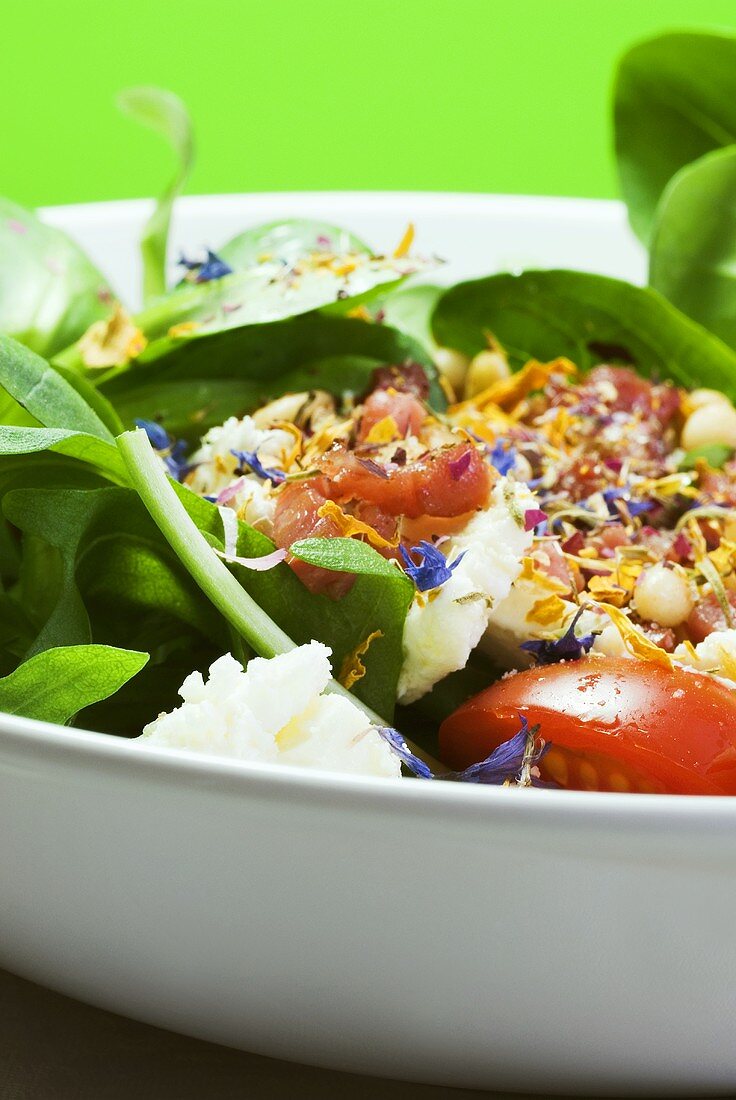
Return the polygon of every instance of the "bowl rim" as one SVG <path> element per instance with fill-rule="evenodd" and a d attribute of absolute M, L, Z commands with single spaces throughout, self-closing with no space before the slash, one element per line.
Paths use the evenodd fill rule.
<path fill-rule="evenodd" d="M 736 821 L 736 799 L 725 796 L 668 795 L 511 788 L 344 774 L 305 767 L 234 759 L 198 751 L 140 744 L 138 739 L 68 727 L 0 712 L 0 757 L 8 752 L 31 758 L 35 763 L 49 762 L 69 767 L 114 770 L 144 781 L 164 780 L 191 788 L 210 787 L 215 779 L 219 793 L 296 797 L 322 803 L 376 805 L 395 809 L 408 805 L 433 817 L 445 807 L 454 815 L 486 820 L 498 817 L 519 822 L 597 826 L 606 831 L 624 824 L 639 828 L 644 821 L 661 835 L 679 827 L 690 833 L 694 827 L 711 835 L 715 820 L 732 828 Z"/>
<path fill-rule="evenodd" d="M 133 739 L 45 722 L 0 712 L 0 752 L 9 750 L 74 766 L 113 767 L 141 779 L 159 777 L 193 786 L 218 780 L 218 789 L 241 794 L 246 789 L 271 794 L 299 795 L 319 801 L 377 803 L 436 812 L 441 808 L 486 819 L 501 813 L 506 820 L 599 825 L 606 829 L 625 820 L 633 825 L 643 820 L 667 830 L 677 826 L 711 828 L 715 821 L 736 821 L 736 799 L 723 796 L 656 795 L 574 791 L 530 790 L 350 775 L 309 768 L 238 760 L 187 750 L 140 745 Z M 513 216 L 537 214 L 579 223 L 582 214 L 598 224 L 625 225 L 625 207 L 620 201 L 609 199 L 451 191 L 395 191 L 325 190 L 321 191 L 274 191 L 187 195 L 177 200 L 175 216 L 224 212 L 247 205 L 303 204 L 305 211 L 330 203 L 338 220 L 341 212 L 359 205 L 368 213 L 377 214 L 403 206 L 408 217 L 442 211 L 443 216 L 496 213 Z M 143 219 L 154 205 L 151 197 L 51 205 L 38 208 L 41 217 L 69 228 L 92 228 L 119 218 Z"/>
<path fill-rule="evenodd" d="M 174 221 L 182 214 L 203 214 L 215 206 L 221 211 L 231 208 L 240 209 L 244 203 L 254 206 L 299 203 L 306 207 L 334 206 L 335 215 L 358 204 L 370 214 L 379 214 L 400 205 L 406 208 L 406 218 L 423 213 L 437 213 L 439 207 L 444 216 L 467 216 L 468 211 L 477 210 L 479 214 L 506 211 L 510 214 L 525 215 L 537 213 L 544 216 L 553 214 L 563 220 L 579 220 L 583 212 L 596 221 L 608 221 L 616 225 L 626 222 L 626 208 L 620 200 L 584 197 L 453 191 L 412 191 L 338 190 L 233 192 L 186 195 L 177 199 L 173 215 Z M 142 218 L 152 209 L 155 199 L 148 197 L 104 200 L 84 203 L 50 204 L 38 208 L 39 216 L 53 220 L 68 219 L 74 222 L 74 227 L 94 227 L 115 216 L 132 215 Z"/>

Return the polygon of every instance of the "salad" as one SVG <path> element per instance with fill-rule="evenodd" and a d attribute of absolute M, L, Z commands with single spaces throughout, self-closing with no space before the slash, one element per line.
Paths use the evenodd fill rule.
<path fill-rule="evenodd" d="M 650 287 L 565 270 L 494 274 L 447 288 L 438 284 L 442 260 L 425 253 L 411 223 L 390 254 L 381 254 L 343 227 L 297 219 L 249 228 L 214 250 L 180 256 L 173 280 L 166 262 L 170 216 L 194 155 L 189 118 L 176 96 L 154 88 L 134 88 L 120 97 L 123 110 L 164 134 L 178 155 L 178 172 L 156 205 L 142 238 L 145 308 L 133 315 L 75 243 L 8 199 L 0 201 L 0 710 L 140 739 L 140 744 L 367 775 L 622 792 L 736 794 L 736 291 L 733 275 L 736 147 L 725 144 L 724 93 L 702 75 L 716 69 L 736 92 L 736 38 L 712 34 L 672 34 L 635 46 L 621 61 L 615 91 L 616 146 L 631 223 L 650 251 Z"/>

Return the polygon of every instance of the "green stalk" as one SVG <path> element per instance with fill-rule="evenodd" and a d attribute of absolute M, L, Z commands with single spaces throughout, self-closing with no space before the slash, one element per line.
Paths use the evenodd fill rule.
<path fill-rule="evenodd" d="M 144 431 L 138 429 L 121 434 L 117 441 L 132 484 L 157 525 L 195 581 L 232 627 L 258 655 L 268 658 L 296 649 L 296 643 L 268 616 L 242 587 L 203 536 L 177 496 Z M 365 713 L 372 724 L 380 726 L 388 725 L 383 719 L 333 679 L 326 690 L 345 696 Z"/>
<path fill-rule="evenodd" d="M 295 644 L 259 606 L 243 588 L 210 546 L 177 497 L 142 428 L 118 436 L 118 445 L 133 485 L 157 525 L 195 581 L 227 620 L 259 655 L 269 658 L 295 648 Z"/>

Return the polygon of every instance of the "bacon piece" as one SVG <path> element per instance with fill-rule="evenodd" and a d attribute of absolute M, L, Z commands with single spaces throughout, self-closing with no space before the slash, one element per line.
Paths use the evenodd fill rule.
<path fill-rule="evenodd" d="M 320 463 L 324 476 L 311 483 L 323 496 L 338 502 L 354 500 L 376 504 L 386 513 L 393 516 L 404 515 L 414 519 L 424 515 L 451 517 L 483 507 L 487 502 L 494 479 L 492 470 L 471 443 L 462 443 L 429 453 L 417 461 L 400 468 L 387 470 L 387 476 L 383 477 L 362 465 L 358 458 L 342 448 L 333 448 L 324 455 Z"/>
<path fill-rule="evenodd" d="M 279 548 L 289 549 L 293 543 L 301 539 L 316 537 L 330 538 L 340 536 L 340 531 L 333 519 L 318 516 L 318 511 L 326 499 L 306 482 L 297 482 L 285 487 L 279 494 L 274 520 L 274 540 Z M 307 564 L 289 556 L 286 561 L 305 586 L 313 593 L 327 595 L 334 599 L 339 599 L 348 593 L 356 580 L 353 574 L 328 570 Z"/>
<path fill-rule="evenodd" d="M 392 417 L 398 428 L 398 438 L 402 439 L 409 435 L 417 435 L 426 417 L 425 409 L 418 399 L 410 393 L 391 392 L 390 390 L 381 389 L 374 392 L 366 400 L 360 422 L 358 434 L 359 441 L 364 441 L 374 426 L 387 417 Z"/>

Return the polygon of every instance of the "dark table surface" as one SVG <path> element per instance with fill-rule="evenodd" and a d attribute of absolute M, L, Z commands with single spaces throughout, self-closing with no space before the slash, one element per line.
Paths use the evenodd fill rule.
<path fill-rule="evenodd" d="M 466 1100 L 535 1100 L 528 1096 L 460 1090 L 366 1078 L 282 1062 L 191 1039 L 101 1011 L 0 971 L 0 1100 L 237 1100 L 449 1100 L 462 1097 Z"/>
<path fill-rule="evenodd" d="M 92 1008 L 0 971 L 0 1100 L 216 1100 L 378 1100 L 439 1100 L 457 1097 L 492 1097 L 501 1100 L 501 1095 L 377 1080 L 281 1062 L 186 1038 Z"/>

